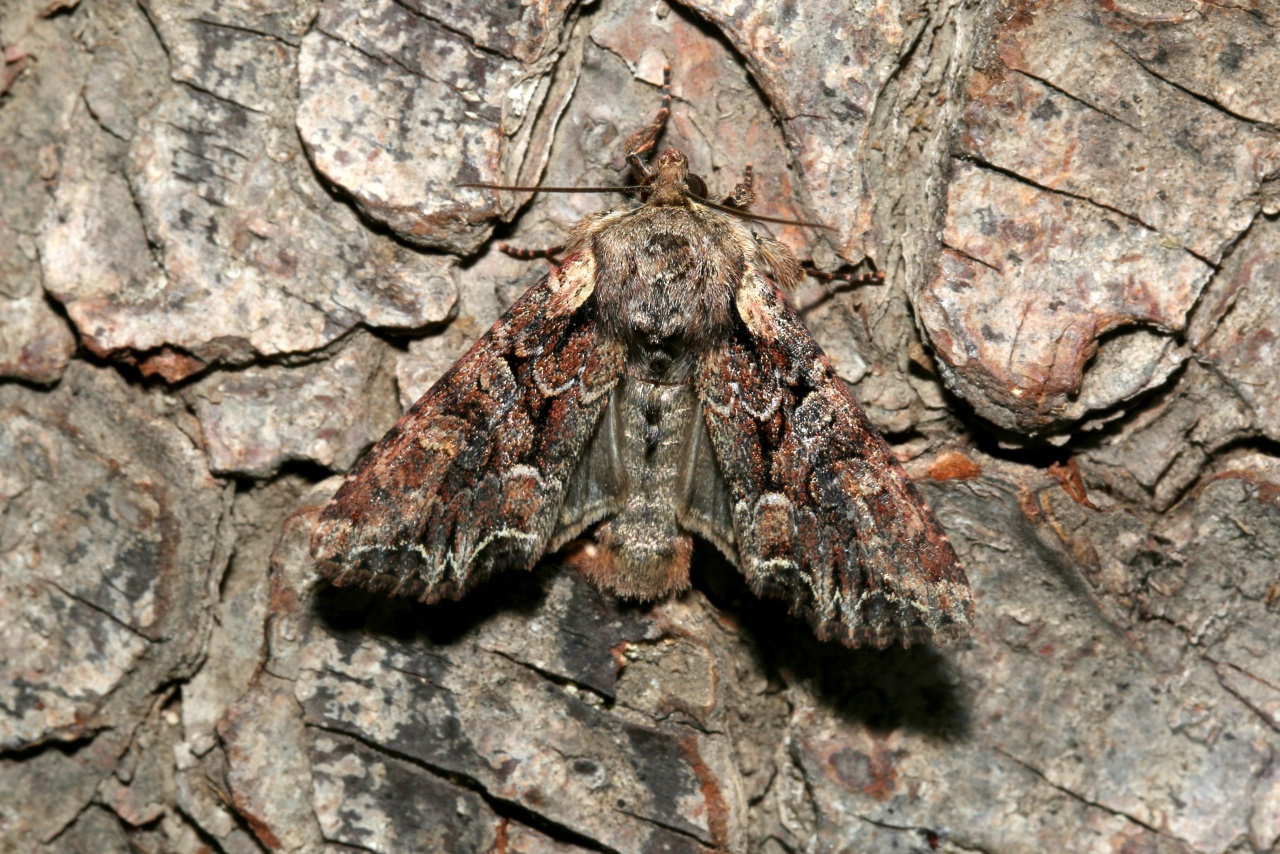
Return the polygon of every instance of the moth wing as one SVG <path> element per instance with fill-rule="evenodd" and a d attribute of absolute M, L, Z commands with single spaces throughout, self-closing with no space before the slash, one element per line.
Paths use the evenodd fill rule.
<path fill-rule="evenodd" d="M 623 368 L 623 350 L 596 334 L 593 261 L 582 256 L 568 259 L 533 287 L 415 404 L 355 468 L 322 513 L 312 539 L 312 551 L 326 574 L 339 584 L 354 584 L 434 601 L 458 596 L 498 567 L 532 567 L 544 553 L 559 522 L 566 485 L 592 435 Z"/>
<path fill-rule="evenodd" d="M 548 550 L 554 550 L 580 535 L 589 526 L 619 511 L 625 502 L 629 481 L 623 458 L 624 429 L 621 422 L 622 404 L 619 393 L 619 385 L 615 384 L 611 389 L 603 416 L 598 419 L 593 433 L 567 481 L 560 514 Z"/>
<path fill-rule="evenodd" d="M 730 500 L 740 568 L 756 594 L 783 597 L 808 618 L 820 638 L 837 638 L 849 646 L 904 644 L 961 637 L 968 633 L 973 615 L 969 584 L 945 535 L 906 474 L 785 298 L 766 278 L 749 271 L 735 296 L 739 322 L 727 344 L 705 355 L 695 380 L 707 429 Z"/>
<path fill-rule="evenodd" d="M 708 423 L 702 413 L 704 408 L 700 399 L 683 442 L 684 458 L 681 464 L 677 495 L 677 518 L 682 527 L 699 535 L 710 542 L 731 561 L 736 561 L 738 557 L 733 511 L 714 445 L 708 432 Z"/>

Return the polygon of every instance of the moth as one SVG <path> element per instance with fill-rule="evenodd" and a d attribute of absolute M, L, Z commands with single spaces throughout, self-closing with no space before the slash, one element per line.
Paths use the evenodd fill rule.
<path fill-rule="evenodd" d="M 352 584 L 431 602 L 456 598 L 501 568 L 531 568 L 545 555 L 587 536 L 571 560 L 595 585 L 628 599 L 655 600 L 687 589 L 695 535 L 708 541 L 741 571 L 757 596 L 781 597 L 824 639 L 876 647 L 952 639 L 967 634 L 973 616 L 970 588 L 949 541 L 888 446 L 872 425 L 784 295 L 805 272 L 785 244 L 754 232 L 748 207 L 754 199 L 750 171 L 727 198 L 714 203 L 682 152 L 669 148 L 645 162 L 670 112 L 666 86 L 663 105 L 652 122 L 627 140 L 626 158 L 639 178 L 639 200 L 588 216 L 571 229 L 554 265 L 400 420 L 354 469 L 320 516 L 311 544 L 322 571 L 338 586 Z"/>

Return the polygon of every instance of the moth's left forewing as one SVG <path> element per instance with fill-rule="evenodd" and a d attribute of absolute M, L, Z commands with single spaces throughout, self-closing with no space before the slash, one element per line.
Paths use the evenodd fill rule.
<path fill-rule="evenodd" d="M 530 290 L 404 415 L 398 424 L 364 457 L 323 512 L 311 543 L 322 570 L 339 584 L 353 584 L 432 600 L 457 597 L 490 572 L 503 567 L 531 567 L 544 552 L 556 526 L 567 482 L 606 405 L 610 390 L 622 373 L 622 348 L 599 338 L 591 298 L 595 272 L 589 257 L 569 258 Z"/>
<path fill-rule="evenodd" d="M 706 426 L 730 496 L 740 566 L 755 592 L 789 599 L 794 610 L 806 615 L 820 636 L 836 638 L 854 646 L 946 640 L 968 634 L 973 604 L 968 584 L 948 540 L 888 446 L 877 433 L 782 294 L 762 275 L 749 271 L 735 296 L 739 323 L 727 342 L 706 354 L 696 379 Z"/>

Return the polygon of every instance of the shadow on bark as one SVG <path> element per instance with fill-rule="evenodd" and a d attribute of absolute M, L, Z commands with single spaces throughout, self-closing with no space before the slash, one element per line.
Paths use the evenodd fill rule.
<path fill-rule="evenodd" d="M 958 688 L 958 677 L 948 658 L 934 646 L 884 649 L 850 649 L 838 643 L 819 641 L 803 619 L 791 615 L 781 601 L 760 599 L 751 592 L 743 576 L 723 558 L 709 549 L 695 563 L 694 585 L 717 607 L 735 616 L 754 648 L 757 659 L 773 681 L 806 683 L 821 702 L 845 720 L 864 724 L 874 731 L 885 733 L 900 729 L 946 739 L 963 739 L 969 732 L 969 710 Z"/>
<path fill-rule="evenodd" d="M 339 588 L 327 583 L 317 591 L 312 600 L 313 615 L 332 633 L 339 636 L 354 633 L 404 642 L 423 640 L 433 645 L 445 646 L 457 641 L 489 619 L 503 612 L 513 612 L 528 617 L 536 613 L 545 599 L 547 585 L 557 568 L 556 564 L 545 562 L 530 572 L 511 571 L 501 572 L 473 588 L 460 600 L 426 604 L 411 598 L 396 597 L 352 587 Z"/>

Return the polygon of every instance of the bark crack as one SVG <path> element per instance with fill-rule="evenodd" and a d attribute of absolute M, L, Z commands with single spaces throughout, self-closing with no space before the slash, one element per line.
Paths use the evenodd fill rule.
<path fill-rule="evenodd" d="M 394 66 L 414 77 L 426 77 L 418 70 L 410 67 L 392 55 L 386 54 L 379 55 L 365 49 L 348 39 L 321 27 L 317 27 L 316 32 L 346 47 L 382 67 Z"/>
<path fill-rule="evenodd" d="M 1205 657 L 1207 661 L 1213 666 L 1220 685 L 1247 708 L 1269 728 L 1280 733 L 1280 723 L 1274 715 L 1270 714 L 1245 695 L 1233 687 L 1223 675 L 1222 669 L 1229 668 L 1244 677 L 1259 683 L 1275 691 L 1280 691 L 1276 686 L 1248 671 L 1233 664 L 1218 661 Z"/>
<path fill-rule="evenodd" d="M 265 111 L 237 101 L 224 95 L 220 94 L 193 80 L 187 79 L 178 79 L 177 82 L 209 97 L 221 103 L 261 116 L 268 115 Z"/>
<path fill-rule="evenodd" d="M 1147 230 L 1156 235 L 1165 234 L 1162 230 L 1133 214 L 1115 206 L 1107 204 L 1082 193 L 1074 193 L 1063 189 L 1042 184 L 1009 168 L 1000 166 L 972 152 L 956 155 L 958 159 L 1006 177 L 1043 192 L 1080 201 L 1114 214 Z M 1189 247 L 1179 239 L 1178 248 L 1200 261 L 1215 271 L 1219 270 L 1219 265 Z"/>
<path fill-rule="evenodd" d="M 212 20 L 201 17 L 191 19 L 191 23 L 255 36 L 271 40 L 296 49 L 301 42 L 291 41 L 278 34 L 253 28 L 246 25 Z"/>
<path fill-rule="evenodd" d="M 968 259 L 996 273 L 1003 274 L 1005 270 L 948 242 L 944 239 L 942 243 L 943 248 L 948 249 L 963 257 Z"/>
<path fill-rule="evenodd" d="M 662 829 L 693 841 L 700 845 L 713 845 L 714 842 L 688 830 L 659 820 L 653 817 L 639 814 L 624 808 L 617 808 L 618 812 L 655 827 Z"/>
<path fill-rule="evenodd" d="M 1189 97 L 1206 107 L 1253 127 L 1262 126 L 1267 128 L 1266 124 L 1234 112 L 1221 103 L 1208 96 L 1199 93 L 1167 77 L 1163 76 L 1154 70 L 1138 56 L 1130 50 L 1113 40 L 1112 45 L 1152 78 Z"/>
<path fill-rule="evenodd" d="M 502 658 L 521 668 L 528 670 L 562 688 L 571 688 L 576 691 L 596 697 L 608 708 L 613 705 L 615 698 L 563 674 L 553 672 L 518 658 L 507 652 L 481 646 L 479 648 L 488 653 Z"/>
<path fill-rule="evenodd" d="M 1046 79 L 1023 69 L 1012 69 L 1015 73 L 1039 83 L 1048 89 L 1088 109 L 1103 115 L 1120 124 L 1138 133 L 1142 133 L 1141 129 L 1120 117 L 1066 90 Z"/>
<path fill-rule="evenodd" d="M 43 582 L 56 589 L 69 598 L 106 617 L 114 623 L 123 628 L 135 636 L 149 644 L 153 643 L 154 639 L 148 636 L 106 608 L 82 596 L 72 592 L 55 581 L 47 578 L 40 578 Z"/>
<path fill-rule="evenodd" d="M 394 4 L 412 16 L 424 20 L 437 26 L 443 30 L 459 37 L 465 41 L 476 51 L 493 56 L 505 61 L 512 61 L 515 57 L 497 48 L 479 44 L 472 35 L 461 28 L 450 24 L 425 12 L 423 8 L 408 5 L 404 0 L 391 0 Z"/>
<path fill-rule="evenodd" d="M 415 766 L 448 783 L 475 793 L 501 818 L 527 826 L 559 842 L 575 845 L 602 854 L 621 854 L 623 853 L 529 808 L 522 803 L 495 795 L 479 779 L 465 773 L 438 766 L 419 757 L 403 753 L 366 737 L 360 733 L 318 723 L 307 723 L 309 728 L 331 733 L 356 741 L 375 752 Z"/>
<path fill-rule="evenodd" d="M 1063 785 L 1056 783 L 1043 772 L 1032 764 L 1023 760 L 999 745 L 991 744 L 991 749 L 1028 771 L 1054 789 L 1085 805 L 1099 809 L 1132 822 L 1159 837 L 1185 842 L 1178 837 L 1170 835 L 1129 813 L 1103 803 L 1091 800 Z"/>

